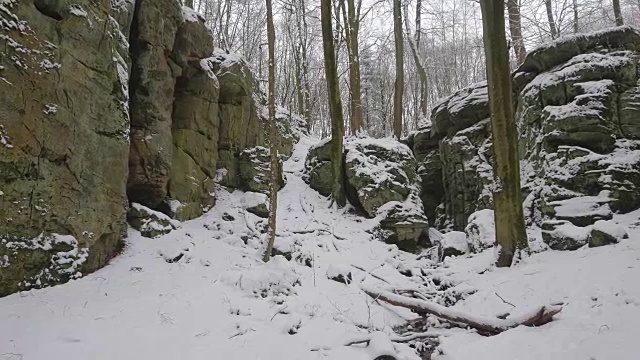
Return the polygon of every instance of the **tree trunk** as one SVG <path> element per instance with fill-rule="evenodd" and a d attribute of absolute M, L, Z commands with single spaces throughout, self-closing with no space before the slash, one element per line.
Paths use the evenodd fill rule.
<path fill-rule="evenodd" d="M 267 22 L 268 54 L 269 59 L 268 70 L 268 109 L 270 126 L 269 127 L 270 161 L 270 175 L 269 198 L 269 216 L 268 223 L 269 227 L 268 244 L 263 259 L 265 262 L 269 261 L 272 252 L 276 234 L 277 193 L 278 179 L 278 166 L 279 168 L 278 157 L 276 127 L 275 94 L 275 32 L 273 20 L 272 5 L 272 0 L 266 0 Z"/>
<path fill-rule="evenodd" d="M 307 128 L 310 132 L 313 123 L 312 119 L 311 100 L 311 90 L 310 86 L 307 53 L 308 53 L 307 46 L 307 41 L 308 27 L 306 19 L 307 18 L 305 0 L 300 0 L 300 6 L 302 10 L 298 14 L 298 23 L 301 19 L 302 26 L 300 29 L 301 57 L 302 71 L 302 85 L 304 90 L 303 97 L 304 108 L 303 115 L 305 116 L 307 123 Z"/>
<path fill-rule="evenodd" d="M 419 54 L 421 31 L 421 6 L 422 0 L 417 0 L 416 6 L 415 31 L 413 38 L 408 41 L 420 83 L 419 106 L 421 118 L 428 118 L 428 79 L 425 66 L 423 64 Z M 405 26 L 408 37 L 410 32 L 408 23 L 408 12 L 405 8 Z"/>
<path fill-rule="evenodd" d="M 521 195 L 518 142 L 518 134 L 513 111 L 512 89 L 508 50 L 504 25 L 504 5 L 503 0 L 482 0 L 481 5 L 488 86 L 492 128 L 494 169 L 494 187 L 493 194 L 498 257 L 496 265 L 500 267 L 511 266 L 516 250 L 527 248 L 528 242 L 524 220 Z"/>
<path fill-rule="evenodd" d="M 507 0 L 507 4 L 509 24 L 510 32 L 517 63 L 518 66 L 523 63 L 526 55 L 526 50 L 522 34 L 521 22 L 520 7 L 518 0 Z"/>
<path fill-rule="evenodd" d="M 552 5 L 551 0 L 545 0 L 545 4 L 547 15 L 550 31 L 551 37 L 552 39 L 556 39 L 558 37 L 556 25 L 554 19 Z"/>
<path fill-rule="evenodd" d="M 579 31 L 579 20 L 578 5 L 577 0 L 573 0 L 573 13 L 574 17 L 573 22 L 573 27 L 574 33 L 578 33 Z"/>
<path fill-rule="evenodd" d="M 396 55 L 395 53 L 396 72 L 393 115 L 393 125 L 394 135 L 399 141 L 402 135 L 403 121 L 403 102 L 404 80 L 404 50 L 402 26 L 401 0 L 393 0 L 393 8 L 395 45 Z"/>
<path fill-rule="evenodd" d="M 348 30 L 347 42 L 349 58 L 350 103 L 350 114 L 351 134 L 354 135 L 363 129 L 363 117 L 361 91 L 361 84 L 358 35 L 359 31 L 359 15 L 356 11 L 354 0 L 347 0 L 348 26 Z"/>
<path fill-rule="evenodd" d="M 341 100 L 340 94 L 335 51 L 333 39 L 333 33 L 331 3 L 332 0 L 321 0 L 321 21 L 325 69 L 329 107 L 332 126 L 332 140 L 331 151 L 332 157 L 333 189 L 332 193 L 333 199 L 340 208 L 346 205 L 346 199 L 343 180 L 344 176 L 343 157 L 343 148 L 344 126 Z"/>
<path fill-rule="evenodd" d="M 620 0 L 612 0 L 614 14 L 615 22 L 616 26 L 622 26 L 624 22 L 623 21 L 621 10 Z"/>

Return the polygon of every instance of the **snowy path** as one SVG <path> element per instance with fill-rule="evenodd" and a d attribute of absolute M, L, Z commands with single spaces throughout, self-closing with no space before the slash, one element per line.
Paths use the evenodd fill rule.
<path fill-rule="evenodd" d="M 640 235 L 632 231 L 632 238 L 614 246 L 570 252 L 544 252 L 533 256 L 513 270 L 491 268 L 492 250 L 476 256 L 447 260 L 442 268 L 430 269 L 430 263 L 370 238 L 368 232 L 376 222 L 330 208 L 328 200 L 309 189 L 300 177 L 307 151 L 313 140 L 303 139 L 284 168 L 288 182 L 279 195 L 277 248 L 292 253 L 293 261 L 277 258 L 265 265 L 259 261 L 263 247 L 258 233 L 266 221 L 243 211 L 244 194 L 219 191 L 217 207 L 201 218 L 182 224 L 181 228 L 156 240 L 143 238 L 135 231 L 130 231 L 127 249 L 106 268 L 66 285 L 14 295 L 0 299 L 0 360 L 137 359 L 227 359 L 302 360 L 306 359 L 371 360 L 372 356 L 366 348 L 336 346 L 373 328 L 386 331 L 415 316 L 403 309 L 379 306 L 359 290 L 358 284 L 385 285 L 379 280 L 355 268 L 362 268 L 399 287 L 416 287 L 418 277 L 405 277 L 399 272 L 421 268 L 460 294 L 477 291 L 455 307 L 482 315 L 495 315 L 513 309 L 496 296 L 524 308 L 554 301 L 565 302 L 565 309 L 556 321 L 539 329 L 518 328 L 488 339 L 460 329 L 443 340 L 441 360 L 563 359 L 640 360 L 636 344 L 640 317 Z M 354 282 L 347 286 L 326 277 L 351 270 Z M 396 347 L 399 360 L 419 359 L 405 344 Z M 321 346 L 334 346 L 331 350 L 309 351 Z M 638 214 L 625 217 L 628 222 L 638 221 Z"/>

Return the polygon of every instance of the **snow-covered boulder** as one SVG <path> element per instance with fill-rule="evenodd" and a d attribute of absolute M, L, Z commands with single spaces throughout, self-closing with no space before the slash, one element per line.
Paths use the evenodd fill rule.
<path fill-rule="evenodd" d="M 478 253 L 486 249 L 493 247 L 495 243 L 495 228 L 494 211 L 489 209 L 483 209 L 472 214 L 469 218 L 465 231 L 470 252 Z"/>
<path fill-rule="evenodd" d="M 378 209 L 391 201 L 402 202 L 408 198 L 411 193 L 418 190 L 415 159 L 410 149 L 405 145 L 395 140 L 389 138 L 383 139 L 376 139 L 365 137 L 359 138 L 350 138 L 345 141 L 345 168 L 347 184 L 347 192 L 351 201 L 356 203 L 371 217 L 375 217 Z"/>
<path fill-rule="evenodd" d="M 542 225 L 542 234 L 544 242 L 552 249 L 557 250 L 575 250 L 587 244 L 591 228 L 589 227 L 579 227 L 568 221 L 558 220 L 547 220 Z"/>
<path fill-rule="evenodd" d="M 396 244 L 402 249 L 411 251 L 428 244 L 428 221 L 420 197 L 419 179 L 416 173 L 417 164 L 409 146 L 390 138 L 376 139 L 362 136 L 346 138 L 344 145 L 345 184 L 347 198 L 352 205 L 361 210 L 369 217 L 381 219 L 377 233 L 382 240 Z M 309 150 L 305 165 L 305 181 L 314 189 L 326 196 L 331 195 L 333 184 L 333 176 L 331 168 L 331 140 L 327 139 Z"/>
<path fill-rule="evenodd" d="M 327 278 L 347 285 L 352 282 L 352 274 L 351 269 L 348 265 L 332 264 L 327 268 L 326 274 Z"/>
<path fill-rule="evenodd" d="M 140 231 L 141 235 L 145 237 L 152 238 L 169 233 L 178 227 L 179 223 L 161 212 L 155 211 L 137 203 L 132 203 L 127 216 L 127 220 L 132 227 Z"/>
<path fill-rule="evenodd" d="M 380 239 L 388 243 L 395 244 L 402 250 L 411 251 L 416 251 L 420 248 L 425 248 L 432 245 L 428 232 L 429 228 L 428 220 L 425 216 L 421 205 L 420 200 L 416 194 L 411 194 L 405 202 L 392 201 L 382 206 L 378 211 L 378 216 L 381 218 L 378 235 Z"/>
<path fill-rule="evenodd" d="M 331 145 L 330 138 L 326 138 L 309 149 L 305 163 L 305 170 L 304 179 L 309 185 L 313 189 L 317 191 L 323 196 L 327 196 L 331 195 L 333 187 L 333 180 L 331 164 Z"/>
<path fill-rule="evenodd" d="M 251 192 L 247 192 L 242 195 L 242 205 L 246 211 L 260 217 L 265 218 L 269 217 L 269 199 L 266 194 Z"/>
<path fill-rule="evenodd" d="M 451 231 L 442 235 L 439 246 L 439 253 L 442 258 L 452 256 L 458 256 L 463 255 L 469 253 L 469 248 L 466 235 L 464 232 L 455 231 Z"/>
<path fill-rule="evenodd" d="M 345 139 L 344 146 L 345 179 L 347 194 L 350 202 L 364 210 L 368 216 L 375 217 L 378 209 L 385 204 L 393 201 L 402 202 L 407 199 L 412 191 L 418 191 L 415 159 L 409 147 L 393 139 L 375 139 L 367 137 L 353 137 Z M 305 179 L 313 189 L 326 196 L 331 194 L 333 183 L 331 168 L 331 142 L 329 138 L 309 150 L 305 165 Z"/>
<path fill-rule="evenodd" d="M 589 247 L 596 247 L 618 243 L 620 240 L 628 238 L 628 234 L 626 228 L 612 221 L 607 221 L 601 220 L 596 222 L 592 227 L 591 232 L 589 235 L 588 240 Z"/>

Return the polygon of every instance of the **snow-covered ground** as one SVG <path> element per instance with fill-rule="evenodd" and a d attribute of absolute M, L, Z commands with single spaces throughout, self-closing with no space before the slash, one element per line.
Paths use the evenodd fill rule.
<path fill-rule="evenodd" d="M 545 251 L 531 256 L 510 270 L 491 267 L 494 252 L 490 249 L 481 254 L 446 260 L 441 266 L 372 239 L 369 232 L 376 224 L 376 219 L 365 219 L 345 210 L 337 210 L 304 183 L 300 177 L 307 150 L 315 140 L 304 138 L 284 166 L 288 184 L 279 192 L 277 250 L 293 254 L 290 262 L 279 256 L 266 264 L 261 262 L 265 221 L 243 210 L 248 202 L 243 193 L 218 190 L 218 201 L 214 209 L 201 218 L 181 224 L 181 228 L 157 239 L 146 239 L 131 229 L 125 251 L 105 268 L 86 277 L 61 286 L 17 294 L 0 299 L 0 360 L 117 359 L 228 359 L 301 360 L 306 359 L 371 360 L 378 355 L 391 352 L 400 360 L 420 359 L 407 344 L 388 345 L 382 333 L 393 334 L 392 328 L 417 317 L 407 310 L 376 302 L 361 291 L 359 286 L 429 290 L 436 280 L 450 289 L 440 288 L 435 300 L 447 304 L 449 296 L 467 297 L 454 307 L 477 315 L 492 316 L 557 302 L 564 302 L 564 309 L 553 322 L 539 328 L 518 327 L 493 337 L 483 337 L 472 331 L 457 329 L 439 330 L 441 345 L 433 358 L 441 360 L 525 359 L 640 360 L 640 350 L 635 342 L 640 338 L 640 236 L 634 228 L 640 213 L 617 218 L 631 227 L 630 238 L 616 245 L 570 252 Z M 375 330 L 373 346 L 341 346 L 350 340 L 359 338 Z M 348 286 L 328 278 L 351 273 Z"/>

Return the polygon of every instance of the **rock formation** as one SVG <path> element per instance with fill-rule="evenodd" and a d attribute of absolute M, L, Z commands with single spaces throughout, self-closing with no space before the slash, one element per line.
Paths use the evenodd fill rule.
<path fill-rule="evenodd" d="M 375 139 L 364 137 L 354 137 L 345 139 L 344 148 L 345 179 L 347 198 L 351 204 L 369 217 L 380 219 L 380 226 L 376 232 L 382 240 L 396 244 L 403 250 L 416 250 L 418 247 L 428 245 L 428 220 L 424 215 L 420 198 L 420 188 L 419 179 L 416 173 L 416 161 L 409 147 L 399 142 L 389 139 Z M 330 151 L 331 140 L 326 140 L 309 150 L 305 165 L 305 179 L 313 189 L 326 196 L 331 195 L 332 185 L 332 177 Z"/>
<path fill-rule="evenodd" d="M 180 220 L 193 219 L 215 204 L 214 180 L 225 186 L 253 190 L 255 176 L 236 176 L 242 172 L 268 171 L 257 165 L 256 170 L 243 163 L 243 154 L 267 145 L 264 136 L 267 123 L 262 111 L 265 101 L 247 63 L 239 57 L 213 48 L 213 38 L 203 19 L 174 0 L 123 0 L 101 1 L 79 0 L 3 0 L 0 7 L 0 119 L 0 297 L 19 290 L 59 283 L 100 268 L 120 250 L 127 228 L 127 213 L 130 203 L 137 203 L 129 215 L 133 225 L 137 224 L 149 237 L 156 234 L 153 221 L 170 230 L 175 223 L 156 211 Z M 278 120 L 281 139 L 280 153 L 287 157 L 291 153 L 300 119 L 280 110 Z"/>
<path fill-rule="evenodd" d="M 514 74 L 514 90 L 517 102 L 514 107 L 520 132 L 520 146 L 524 203 L 528 225 L 541 227 L 544 241 L 553 249 L 576 249 L 590 242 L 594 244 L 609 243 L 620 236 L 609 236 L 604 240 L 603 231 L 594 226 L 595 222 L 611 219 L 613 212 L 624 213 L 640 208 L 640 86 L 638 72 L 640 33 L 631 27 L 620 27 L 596 33 L 564 38 L 531 52 L 523 64 Z M 491 208 L 492 181 L 490 125 L 486 83 L 481 83 L 455 93 L 434 106 L 431 125 L 422 127 L 408 139 L 418 161 L 418 170 L 423 186 L 421 196 L 431 223 L 440 229 L 464 231 L 476 238 L 479 230 L 475 227 L 467 228 L 468 222 L 475 219 L 479 210 Z M 481 250 L 475 239 L 472 247 Z"/>

